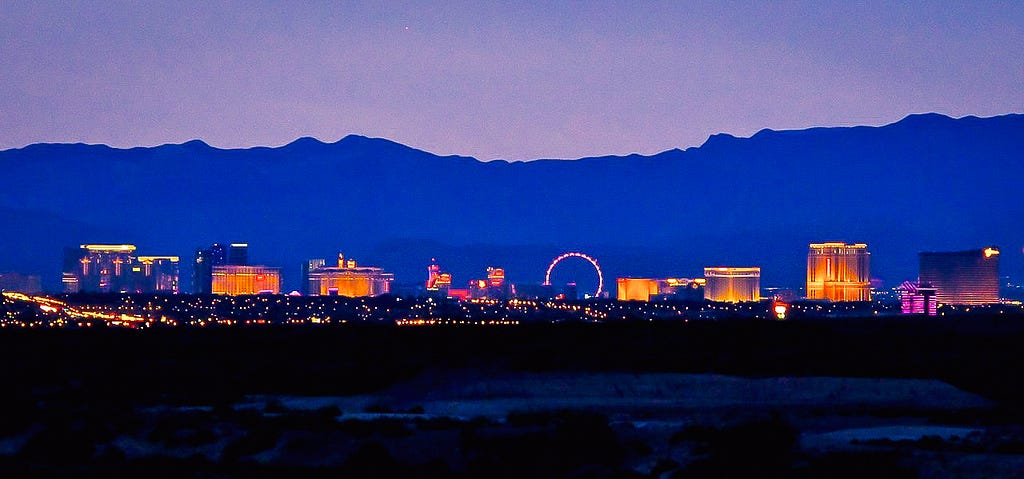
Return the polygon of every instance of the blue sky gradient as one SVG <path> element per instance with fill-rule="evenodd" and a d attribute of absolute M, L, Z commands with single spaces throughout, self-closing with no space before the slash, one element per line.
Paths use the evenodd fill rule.
<path fill-rule="evenodd" d="M 219 148 L 284 144 L 302 135 L 333 141 L 350 133 L 384 137 L 440 154 L 463 154 L 485 159 L 567 158 L 604 154 L 648 153 L 701 144 L 710 133 L 725 132 L 745 137 L 763 128 L 781 129 L 828 125 L 885 124 L 916 112 L 987 116 L 1024 110 L 1024 10 L 1019 2 L 541 2 L 357 2 L 0 2 L 0 150 L 33 143 L 79 141 L 124 146 L 151 145 L 200 138 Z"/>

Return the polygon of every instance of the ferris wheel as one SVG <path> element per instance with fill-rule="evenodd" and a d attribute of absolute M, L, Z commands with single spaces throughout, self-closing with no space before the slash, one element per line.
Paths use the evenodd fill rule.
<path fill-rule="evenodd" d="M 545 274 L 544 285 L 546 286 L 550 286 L 550 280 L 552 271 L 558 263 L 567 258 L 574 257 L 581 258 L 589 262 L 596 270 L 598 277 L 598 285 L 594 296 L 599 297 L 603 290 L 603 274 L 598 264 L 597 260 L 590 256 L 580 252 L 567 252 L 555 258 L 549 265 Z"/>

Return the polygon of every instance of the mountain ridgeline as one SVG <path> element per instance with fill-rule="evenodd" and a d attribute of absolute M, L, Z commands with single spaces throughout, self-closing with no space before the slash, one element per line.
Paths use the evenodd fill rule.
<path fill-rule="evenodd" d="M 0 223 L 2 227 L 0 269 L 42 274 L 46 288 L 58 289 L 63 247 L 92 242 L 133 242 L 142 253 L 182 255 L 183 287 L 189 290 L 190 262 L 195 248 L 215 242 L 248 241 L 254 262 L 283 266 L 287 288 L 296 288 L 302 260 L 344 254 L 395 272 L 399 282 L 421 281 L 430 257 L 437 257 L 459 284 L 482 275 L 488 265 L 504 266 L 513 282 L 539 282 L 551 257 L 568 250 L 584 250 L 600 260 L 607 276 L 700 277 L 704 265 L 762 266 L 762 285 L 802 285 L 807 242 L 830 240 L 866 242 L 872 252 L 872 272 L 890 285 L 916 277 L 918 251 L 1002 246 L 1002 273 L 1024 277 L 1024 115 L 954 118 L 924 113 L 881 127 L 814 128 L 796 131 L 764 130 L 746 139 L 714 134 L 702 146 L 653 154 L 523 162 L 481 161 L 468 157 L 435 155 L 386 140 L 351 135 L 331 144 L 307 137 L 277 148 L 218 149 L 199 141 L 120 150 L 102 145 L 38 144 L 0 152 Z M 581 288 L 596 279 L 580 277 Z"/>

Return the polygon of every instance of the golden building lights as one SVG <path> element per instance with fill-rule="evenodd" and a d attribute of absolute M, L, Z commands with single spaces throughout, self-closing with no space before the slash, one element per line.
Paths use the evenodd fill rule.
<path fill-rule="evenodd" d="M 384 272 L 382 268 L 376 267 L 359 266 L 353 258 L 346 259 L 343 254 L 339 254 L 337 260 L 337 266 L 327 267 L 328 266 L 312 267 L 306 274 L 306 288 L 309 295 L 355 297 L 369 297 L 378 296 L 390 293 L 394 278 L 392 273 Z"/>
<path fill-rule="evenodd" d="M 219 265 L 213 267 L 212 278 L 212 294 L 237 295 L 270 294 L 279 294 L 281 287 L 280 269 L 275 267 L 234 265 Z"/>
<path fill-rule="evenodd" d="M 706 282 L 705 289 L 705 299 L 712 301 L 731 302 L 760 301 L 760 267 L 705 267 L 704 274 Z"/>
<path fill-rule="evenodd" d="M 704 297 L 704 290 L 706 282 L 705 278 L 665 278 L 661 279 L 643 278 L 616 278 L 616 300 L 621 301 L 649 301 L 663 299 L 670 299 L 688 301 L 701 301 Z"/>
<path fill-rule="evenodd" d="M 136 246 L 131 244 L 82 244 L 79 248 L 89 252 L 90 253 L 132 253 L 136 251 Z"/>
<path fill-rule="evenodd" d="M 824 243 L 810 243 L 808 253 L 806 290 L 807 298 L 836 301 L 869 301 L 871 297 L 870 276 L 870 254 L 867 250 L 867 245 L 863 243 L 826 242 Z"/>
<path fill-rule="evenodd" d="M 616 295 L 617 300 L 622 301 L 649 301 L 651 297 L 658 295 L 658 280 L 646 278 L 616 278 L 616 284 L 617 288 Z"/>

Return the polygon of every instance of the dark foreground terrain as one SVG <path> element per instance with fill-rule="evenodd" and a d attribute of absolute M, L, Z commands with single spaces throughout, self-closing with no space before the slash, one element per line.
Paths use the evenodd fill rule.
<path fill-rule="evenodd" d="M 705 321 L 495 327 L 287 327 L 127 330 L 0 331 L 0 476 L 109 477 L 114 474 L 153 477 L 351 477 L 356 476 L 471 477 L 1017 477 L 1024 463 L 1024 318 L 976 317 L 943 320 Z"/>

